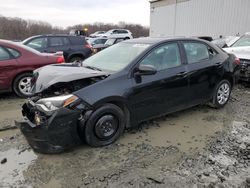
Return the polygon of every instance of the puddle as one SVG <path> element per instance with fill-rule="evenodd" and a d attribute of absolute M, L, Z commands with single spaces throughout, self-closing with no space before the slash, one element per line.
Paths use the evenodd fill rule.
<path fill-rule="evenodd" d="M 1 160 L 5 158 L 7 158 L 7 162 L 4 164 L 0 164 L 0 180 L 1 184 L 0 186 L 6 187 L 13 186 L 13 187 L 17 186 L 16 184 L 24 181 L 23 172 L 24 171 L 28 168 L 37 157 L 32 150 L 27 150 L 19 154 L 20 150 L 14 149 L 10 149 L 10 150 L 2 152 L 0 152 L 0 158 Z"/>
<path fill-rule="evenodd" d="M 225 123 L 223 118 L 224 112 L 223 110 L 219 111 L 214 110 L 207 107 L 197 107 L 192 109 L 191 109 L 168 116 L 155 120 L 158 124 L 158 126 L 150 126 L 147 128 L 143 127 L 142 130 L 144 131 L 138 131 L 134 134 L 126 134 L 121 138 L 119 142 L 123 144 L 130 144 L 132 143 L 139 144 L 143 142 L 149 144 L 153 146 L 162 146 L 166 147 L 170 146 L 174 146 L 178 147 L 182 151 L 187 153 L 196 150 L 200 150 L 206 147 L 207 142 L 210 137 L 215 135 L 216 133 L 224 130 Z M 229 124 L 231 124 L 230 116 L 228 119 Z"/>

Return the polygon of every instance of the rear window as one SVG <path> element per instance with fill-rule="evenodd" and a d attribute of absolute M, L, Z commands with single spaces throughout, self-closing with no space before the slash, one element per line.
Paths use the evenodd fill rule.
<path fill-rule="evenodd" d="M 83 45 L 87 44 L 87 43 L 84 37 L 76 36 L 72 36 L 71 35 L 70 40 L 73 45 Z"/>
<path fill-rule="evenodd" d="M 208 60 L 209 58 L 209 52 L 207 46 L 207 45 L 201 43 L 195 42 L 183 42 L 186 53 L 188 61 L 189 64 L 196 63 L 201 61 Z"/>
<path fill-rule="evenodd" d="M 16 58 L 18 58 L 20 56 L 20 52 L 19 52 L 16 50 L 11 48 L 7 48 L 8 51 Z"/>

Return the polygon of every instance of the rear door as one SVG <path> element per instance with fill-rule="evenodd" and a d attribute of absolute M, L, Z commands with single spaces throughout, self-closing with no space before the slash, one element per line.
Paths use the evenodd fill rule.
<path fill-rule="evenodd" d="M 68 38 L 66 37 L 56 36 L 47 37 L 49 38 L 49 43 L 48 52 L 51 53 L 55 53 L 59 51 L 61 51 L 65 52 L 69 50 L 70 50 L 70 42 Z"/>
<path fill-rule="evenodd" d="M 178 43 L 174 42 L 175 43 L 167 43 L 157 48 L 148 54 L 140 63 L 142 65 L 152 65 L 157 69 L 157 73 L 154 75 L 141 76 L 141 80 L 137 81 L 139 80 L 134 77 L 132 80 L 133 84 L 133 93 L 130 100 L 133 104 L 132 105 L 135 113 L 139 121 L 170 112 L 185 108 L 188 97 L 186 94 L 188 89 L 188 79 L 186 76 L 186 65 L 182 64 L 182 57 L 180 52 Z"/>
<path fill-rule="evenodd" d="M 7 90 L 11 88 L 12 79 L 15 75 L 17 70 L 17 62 L 15 58 L 13 56 L 5 47 L 1 46 L 0 47 L 0 90 Z M 17 51 L 16 53 L 18 53 Z"/>
<path fill-rule="evenodd" d="M 189 95 L 189 99 L 188 101 L 190 106 L 206 102 L 211 98 L 213 92 L 217 82 L 219 81 L 223 74 L 223 65 L 220 58 L 218 53 L 211 47 L 205 43 L 198 41 L 183 41 L 183 48 L 186 54 L 187 67 L 189 74 L 189 81 L 190 89 L 188 93 Z"/>

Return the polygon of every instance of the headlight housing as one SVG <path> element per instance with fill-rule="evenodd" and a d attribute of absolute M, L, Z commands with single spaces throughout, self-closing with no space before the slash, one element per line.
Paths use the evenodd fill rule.
<path fill-rule="evenodd" d="M 42 110 L 47 112 L 50 111 L 54 111 L 58 109 L 63 107 L 67 107 L 77 105 L 80 103 L 80 99 L 76 96 L 71 94 L 69 95 L 59 96 L 55 97 L 45 98 L 41 99 L 36 102 L 36 106 L 39 108 L 42 108 Z"/>

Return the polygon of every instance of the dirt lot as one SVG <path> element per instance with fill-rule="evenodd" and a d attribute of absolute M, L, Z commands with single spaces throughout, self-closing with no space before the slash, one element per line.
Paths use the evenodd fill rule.
<path fill-rule="evenodd" d="M 146 187 L 221 187 L 250 187 L 250 89 L 238 87 L 234 89 L 229 105 L 219 111 L 204 105 L 170 115 L 142 124 L 138 129 L 127 131 L 119 141 L 110 146 L 99 148 L 93 148 L 83 145 L 69 152 L 58 155 L 45 155 L 34 153 L 29 146 L 19 130 L 13 127 L 13 121 L 21 118 L 20 108 L 24 100 L 8 95 L 0 95 L 0 158 L 1 162 L 0 167 L 0 187 L 41 187 L 45 188 L 52 187 Z"/>

